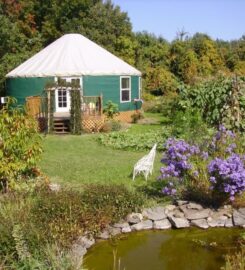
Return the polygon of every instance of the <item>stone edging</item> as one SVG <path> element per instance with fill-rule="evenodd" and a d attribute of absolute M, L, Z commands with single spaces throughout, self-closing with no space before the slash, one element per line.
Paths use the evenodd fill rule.
<path fill-rule="evenodd" d="M 105 239 L 105 240 L 122 233 L 128 233 L 134 231 L 147 230 L 154 229 L 161 230 L 175 228 L 186 228 L 192 226 L 198 227 L 204 229 L 211 227 L 225 227 L 229 228 L 237 226 L 245 228 L 245 208 L 235 209 L 228 205 L 218 209 L 204 208 L 199 204 L 191 202 L 178 200 L 175 205 L 159 206 L 143 209 L 142 213 L 132 213 L 127 216 L 126 219 L 119 222 L 111 226 L 109 226 L 98 235 L 97 239 Z M 83 236 L 78 238 L 71 251 L 73 257 L 77 260 L 82 261 L 83 256 L 85 255 L 90 247 L 95 244 L 96 240 L 95 238 L 87 236 Z"/>

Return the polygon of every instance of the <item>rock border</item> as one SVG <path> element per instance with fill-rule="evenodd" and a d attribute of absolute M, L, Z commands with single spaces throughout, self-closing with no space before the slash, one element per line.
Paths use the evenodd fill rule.
<path fill-rule="evenodd" d="M 206 208 L 199 204 L 193 202 L 178 200 L 175 205 L 173 204 L 143 209 L 141 213 L 131 213 L 123 220 L 110 226 L 108 226 L 95 238 L 91 236 L 87 235 L 78 238 L 78 239 L 73 245 L 71 251 L 72 257 L 77 261 L 82 262 L 83 257 L 91 246 L 95 244 L 97 240 L 101 239 L 106 240 L 119 234 L 128 233 L 135 231 L 148 230 L 154 229 L 159 230 L 174 229 L 178 229 L 192 227 L 197 227 L 202 229 L 206 229 L 216 227 L 224 227 L 228 228 L 235 227 L 240 227 L 245 228 L 245 208 L 233 209 L 231 205 L 226 205 L 218 209 Z"/>

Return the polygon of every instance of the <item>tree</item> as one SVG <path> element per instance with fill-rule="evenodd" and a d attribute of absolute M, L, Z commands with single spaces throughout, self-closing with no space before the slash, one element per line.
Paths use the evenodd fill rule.
<path fill-rule="evenodd" d="M 177 80 L 175 77 L 171 72 L 166 69 L 162 67 L 159 67 L 155 68 L 149 67 L 146 71 L 146 76 L 145 80 L 146 82 L 146 88 L 152 90 L 157 90 L 163 94 L 167 94 L 170 92 L 175 92 L 177 88 L 178 82 L 177 84 Z"/>

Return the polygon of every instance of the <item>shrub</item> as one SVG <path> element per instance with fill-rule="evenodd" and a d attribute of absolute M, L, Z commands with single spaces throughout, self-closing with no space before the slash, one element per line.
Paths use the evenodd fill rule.
<path fill-rule="evenodd" d="M 119 131 L 120 130 L 122 126 L 120 122 L 112 119 L 113 120 L 106 121 L 103 126 L 101 130 L 103 132 Z"/>
<path fill-rule="evenodd" d="M 184 139 L 190 143 L 201 143 L 210 139 L 211 135 L 213 134 L 213 130 L 209 128 L 208 128 L 207 124 L 203 121 L 202 117 L 199 111 L 194 109 L 188 109 L 184 111 L 177 111 L 173 114 L 171 124 L 172 129 L 171 130 L 171 135 L 172 137 Z"/>
<path fill-rule="evenodd" d="M 244 120 L 245 110 L 245 106 L 244 97 L 245 89 L 244 78 L 232 78 L 220 76 L 220 77 L 211 79 L 200 84 L 192 87 L 182 87 L 180 90 L 179 100 L 178 104 L 182 109 L 186 109 L 187 107 L 199 109 L 203 117 L 208 124 L 216 126 L 223 124 L 228 128 L 234 130 L 244 130 L 245 126 Z"/>
<path fill-rule="evenodd" d="M 164 105 L 163 103 L 164 101 L 164 97 L 160 96 L 162 97 L 155 97 L 154 99 L 147 101 L 144 102 L 142 106 L 143 110 L 146 112 L 157 113 L 161 113 L 163 109 Z"/>
<path fill-rule="evenodd" d="M 4 262 L 4 266 L 8 269 L 65 269 L 61 265 L 71 265 L 66 252 L 70 247 L 74 240 L 85 232 L 96 233 L 111 223 L 118 221 L 129 213 L 137 210 L 143 206 L 144 198 L 141 194 L 130 191 L 124 186 L 98 185 L 87 185 L 82 192 L 71 190 L 62 190 L 58 192 L 52 192 L 43 188 L 33 193 L 26 194 L 16 193 L 14 194 L 10 193 L 6 196 L 0 197 L 0 229 L 1 233 L 0 242 L 0 261 Z M 58 248 L 53 250 L 53 245 Z M 60 262 L 56 257 L 60 258 Z M 69 269 L 75 269 L 71 267 Z"/>
<path fill-rule="evenodd" d="M 109 100 L 106 104 L 106 105 L 103 111 L 106 116 L 108 119 L 112 119 L 117 115 L 119 114 L 118 105 Z"/>
<path fill-rule="evenodd" d="M 96 232 L 105 227 L 105 226 L 122 218 L 128 213 L 135 210 L 143 204 L 143 200 L 142 196 L 128 190 L 123 186 L 89 185 L 85 187 L 83 192 L 79 192 L 71 190 L 63 190 L 59 192 L 41 191 L 32 206 L 30 216 L 32 221 L 39 233 L 39 240 L 42 239 L 43 243 L 51 241 L 57 243 L 63 247 L 68 247 L 72 242 L 74 240 L 85 231 Z"/>
<path fill-rule="evenodd" d="M 131 117 L 133 123 L 137 123 L 139 120 L 144 118 L 143 114 L 141 113 L 143 112 L 138 112 L 134 113 Z"/>
<path fill-rule="evenodd" d="M 162 160 L 162 163 L 166 165 L 161 168 L 161 174 L 160 179 L 169 180 L 167 184 L 162 190 L 164 194 L 174 196 L 180 196 L 186 194 L 196 199 L 197 195 L 203 200 L 218 204 L 225 202 L 229 197 L 231 201 L 234 200 L 236 194 L 241 194 L 245 189 L 245 159 L 241 152 L 243 150 L 239 146 L 240 140 L 235 134 L 221 126 L 219 130 L 213 138 L 209 145 L 203 146 L 202 149 L 198 146 L 189 144 L 183 140 L 169 139 L 166 144 L 166 151 Z"/>
<path fill-rule="evenodd" d="M 0 167 L 0 181 L 4 189 L 7 190 L 12 181 L 14 181 L 19 178 L 24 179 L 33 174 L 36 164 L 39 159 L 42 152 L 41 142 L 41 138 L 38 133 L 38 129 L 37 122 L 31 117 L 25 114 L 23 108 L 11 107 L 12 103 L 10 103 L 0 111 L 0 156 L 1 160 Z M 14 100 L 9 100 L 12 102 Z"/>

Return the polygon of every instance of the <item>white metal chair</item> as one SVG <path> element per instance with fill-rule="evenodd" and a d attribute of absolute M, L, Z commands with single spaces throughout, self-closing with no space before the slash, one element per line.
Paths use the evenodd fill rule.
<path fill-rule="evenodd" d="M 140 174 L 141 173 L 143 174 L 146 180 L 147 180 L 149 174 L 152 174 L 153 170 L 154 163 L 156 152 L 156 150 L 157 144 L 154 144 L 154 145 L 150 151 L 148 155 L 146 155 L 139 160 L 134 166 L 133 175 L 133 180 L 135 180 L 136 175 Z"/>

